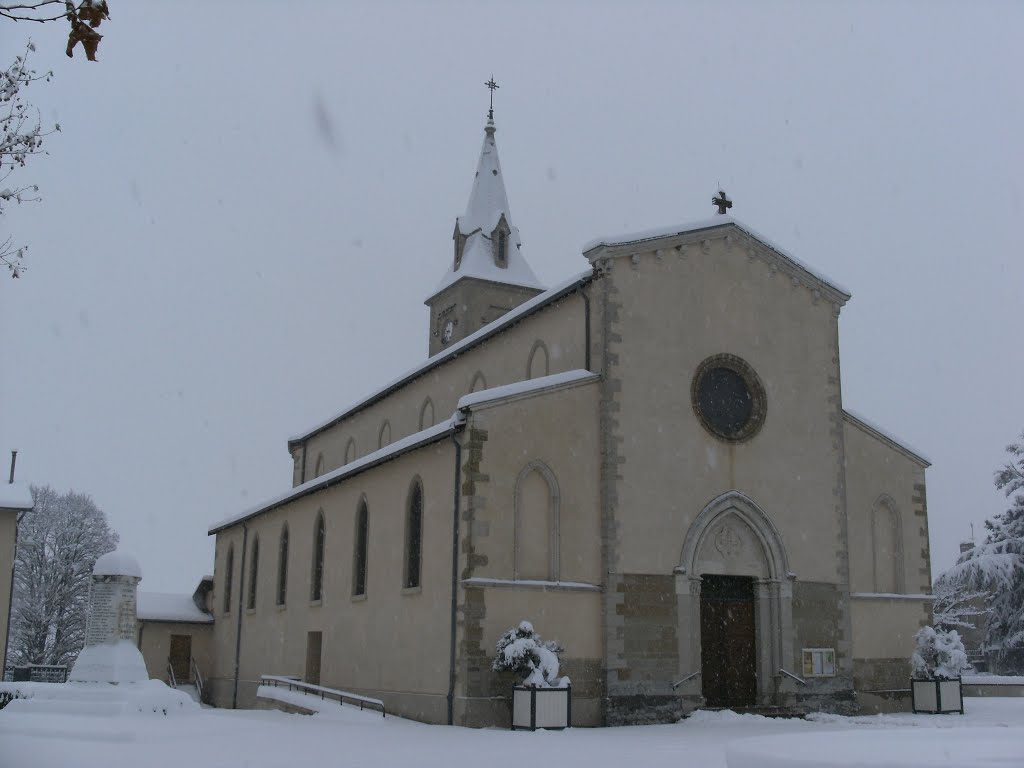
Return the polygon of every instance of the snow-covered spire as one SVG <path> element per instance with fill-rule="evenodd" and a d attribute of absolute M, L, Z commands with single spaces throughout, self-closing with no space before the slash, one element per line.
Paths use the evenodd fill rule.
<path fill-rule="evenodd" d="M 448 271 L 434 293 L 440 291 L 464 277 L 470 277 L 542 290 L 542 285 L 522 255 L 521 242 L 518 229 L 514 226 L 502 175 L 495 138 L 496 129 L 493 116 L 489 116 L 484 130 L 485 134 L 474 181 L 464 215 L 457 218 L 453 235 L 454 251 Z"/>

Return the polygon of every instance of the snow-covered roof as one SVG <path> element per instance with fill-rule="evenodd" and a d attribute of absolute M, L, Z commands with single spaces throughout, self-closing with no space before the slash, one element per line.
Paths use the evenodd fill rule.
<path fill-rule="evenodd" d="M 570 293 L 593 278 L 593 271 L 589 269 L 569 278 L 518 306 L 479 330 L 424 361 L 326 421 L 290 438 L 289 443 L 300 442 L 326 429 L 379 400 L 432 369 L 466 351 L 526 317 Z"/>
<path fill-rule="evenodd" d="M 455 269 L 454 259 L 435 291 L 434 295 L 463 277 L 473 277 L 500 283 L 519 285 L 541 290 L 543 286 L 526 261 L 521 251 L 521 239 L 512 219 L 494 136 L 496 130 L 492 119 L 488 119 L 475 177 L 465 214 L 457 218 L 457 231 L 467 237 L 458 269 Z M 491 237 L 503 214 L 510 230 L 509 244 L 506 249 L 507 265 L 500 268 L 495 262 Z"/>
<path fill-rule="evenodd" d="M 137 592 L 137 607 L 136 611 L 138 620 L 153 621 L 191 623 L 213 623 L 213 615 L 200 610 L 196 605 L 191 595 L 171 593 L 141 592 Z"/>
<path fill-rule="evenodd" d="M 20 483 L 0 484 L 0 509 L 28 510 L 33 508 L 34 504 L 31 492 L 28 486 Z"/>
<path fill-rule="evenodd" d="M 120 575 L 134 577 L 141 580 L 142 576 L 141 568 L 137 560 L 131 555 L 120 550 L 116 550 L 105 554 L 98 558 L 93 569 L 93 576 L 116 576 Z"/>
<path fill-rule="evenodd" d="M 718 215 L 713 217 L 683 224 L 652 229 L 619 235 L 596 238 L 584 244 L 582 250 L 585 255 L 597 248 L 639 244 L 649 241 L 707 230 L 728 225 L 734 226 L 758 242 L 774 251 L 793 265 L 843 296 L 844 301 L 850 299 L 851 293 L 839 283 L 801 261 L 790 253 L 732 216 Z"/>
<path fill-rule="evenodd" d="M 876 437 L 882 440 L 925 467 L 931 466 L 931 461 L 925 455 L 910 444 L 878 426 L 861 415 L 844 408 L 843 412 L 845 418 Z"/>
<path fill-rule="evenodd" d="M 599 379 L 600 375 L 589 371 L 580 369 L 513 383 L 492 388 L 468 394 L 459 399 L 458 410 L 468 410 L 479 405 L 499 400 L 532 394 L 548 390 L 564 388 L 575 384 L 588 383 Z"/>
<path fill-rule="evenodd" d="M 431 443 L 437 442 L 451 434 L 462 426 L 462 419 L 454 415 L 452 419 L 408 436 L 363 457 L 357 459 L 334 470 L 274 496 L 261 503 L 211 524 L 207 532 L 210 535 L 301 497 L 327 488 L 340 482 L 346 478 L 393 459 L 402 454 Z"/>

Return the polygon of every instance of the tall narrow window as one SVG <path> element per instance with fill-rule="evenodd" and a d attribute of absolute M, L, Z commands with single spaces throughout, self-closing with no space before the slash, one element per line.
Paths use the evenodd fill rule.
<path fill-rule="evenodd" d="M 247 609 L 255 609 L 256 605 L 258 569 L 259 547 L 259 540 L 257 535 L 253 541 L 251 555 L 250 569 L 248 589 L 247 604 Z"/>
<path fill-rule="evenodd" d="M 283 606 L 286 602 L 288 560 L 289 533 L 287 525 L 285 525 L 280 536 L 276 603 Z"/>
<path fill-rule="evenodd" d="M 434 407 L 431 398 L 428 396 L 425 400 L 421 408 L 420 414 L 419 425 L 420 430 L 426 429 L 434 425 Z"/>
<path fill-rule="evenodd" d="M 367 586 L 368 526 L 368 510 L 365 500 L 361 500 L 357 511 L 354 562 L 353 595 L 358 596 L 365 595 Z"/>
<path fill-rule="evenodd" d="M 234 549 L 233 545 L 230 545 L 226 556 L 224 582 L 224 596 L 223 613 L 230 613 L 233 581 Z"/>
<path fill-rule="evenodd" d="M 356 447 L 354 438 L 350 438 L 346 445 L 345 454 L 345 464 L 348 464 L 356 459 Z"/>
<path fill-rule="evenodd" d="M 315 471 L 315 477 L 318 477 L 324 474 L 324 459 L 323 454 L 319 454 L 316 462 Z"/>
<path fill-rule="evenodd" d="M 311 600 L 319 602 L 322 598 L 325 534 L 325 524 L 322 512 L 317 515 L 314 527 L 314 537 L 311 580 Z"/>
<path fill-rule="evenodd" d="M 422 528 L 423 520 L 423 499 L 422 488 L 419 480 L 415 480 L 410 493 L 407 515 L 406 528 L 406 552 L 404 582 L 404 588 L 415 588 L 421 585 Z"/>
<path fill-rule="evenodd" d="M 505 231 L 500 231 L 498 235 L 497 252 L 497 262 L 499 266 L 504 266 L 506 258 L 506 249 L 507 243 Z"/>

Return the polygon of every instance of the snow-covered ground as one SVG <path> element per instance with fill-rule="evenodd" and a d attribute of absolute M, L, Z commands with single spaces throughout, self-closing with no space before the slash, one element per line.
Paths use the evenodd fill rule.
<path fill-rule="evenodd" d="M 0 711 L 0 766 L 51 768 L 128 766 L 205 768 L 209 766 L 243 766 L 265 768 L 303 764 L 322 766 L 382 766 L 432 768 L 482 764 L 490 768 L 520 768 L 525 764 L 594 768 L 640 764 L 645 768 L 817 766 L 915 766 L 995 767 L 1024 765 L 1024 698 L 980 698 L 966 700 L 966 716 L 890 715 L 848 718 L 821 715 L 811 720 L 775 720 L 731 713 L 700 713 L 676 725 L 538 732 L 534 733 L 429 726 L 346 706 L 312 716 L 290 715 L 274 711 L 198 710 L 172 717 L 152 716 L 93 717 Z"/>

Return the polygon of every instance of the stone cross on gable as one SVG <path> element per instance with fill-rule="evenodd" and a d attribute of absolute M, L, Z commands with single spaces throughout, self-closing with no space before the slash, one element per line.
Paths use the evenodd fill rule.
<path fill-rule="evenodd" d="M 719 190 L 718 196 L 712 198 L 712 203 L 718 207 L 718 214 L 724 215 L 733 205 L 732 201 L 728 199 L 724 190 Z"/>

